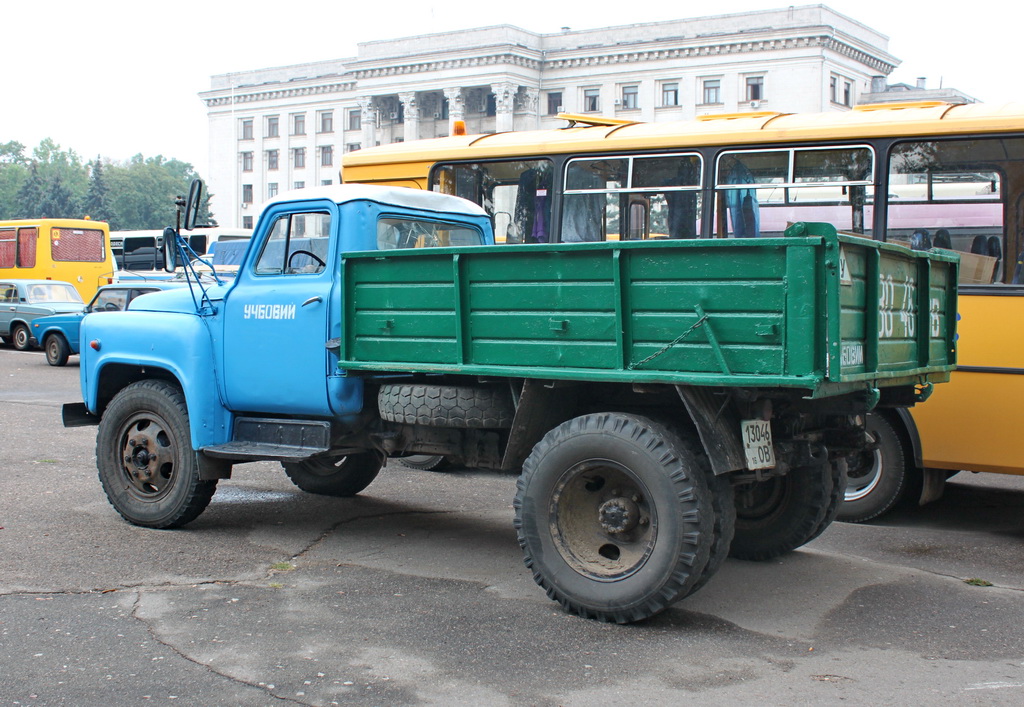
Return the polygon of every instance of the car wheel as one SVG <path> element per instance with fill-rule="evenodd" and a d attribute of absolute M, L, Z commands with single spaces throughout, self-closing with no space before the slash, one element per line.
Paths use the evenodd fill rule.
<path fill-rule="evenodd" d="M 30 332 L 27 326 L 23 324 L 18 324 L 13 327 L 11 338 L 13 346 L 17 351 L 25 351 L 31 349 L 30 341 L 31 337 Z"/>
<path fill-rule="evenodd" d="M 47 336 L 44 342 L 44 347 L 47 363 L 52 366 L 66 366 L 70 353 L 69 346 L 64 337 L 58 334 L 52 334 Z"/>
<path fill-rule="evenodd" d="M 900 438 L 890 422 L 880 414 L 868 413 L 865 429 L 875 448 L 851 457 L 848 474 L 848 482 L 843 502 L 838 514 L 839 521 L 860 522 L 874 518 L 891 509 L 903 500 L 914 486 L 912 472 L 909 468 Z"/>

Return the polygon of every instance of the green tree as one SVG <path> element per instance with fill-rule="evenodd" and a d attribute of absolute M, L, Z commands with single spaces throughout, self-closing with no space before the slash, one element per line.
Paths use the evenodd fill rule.
<path fill-rule="evenodd" d="M 103 165 L 98 155 L 96 160 L 89 165 L 90 171 L 89 185 L 84 204 L 84 211 L 91 219 L 110 222 L 113 214 L 111 203 L 111 195 L 104 174 Z"/>
<path fill-rule="evenodd" d="M 16 195 L 14 212 L 18 215 L 13 218 L 23 218 L 32 219 L 41 217 L 40 205 L 45 191 L 45 184 L 40 173 L 39 167 L 36 162 L 32 162 L 28 170 L 27 177 L 22 183 Z"/>
<path fill-rule="evenodd" d="M 50 177 L 40 198 L 38 216 L 42 218 L 81 218 L 80 201 L 65 180 L 61 173 L 57 172 Z"/>

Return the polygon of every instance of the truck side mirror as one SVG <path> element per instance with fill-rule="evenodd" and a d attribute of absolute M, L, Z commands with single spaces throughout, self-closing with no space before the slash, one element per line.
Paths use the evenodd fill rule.
<path fill-rule="evenodd" d="M 194 179 L 191 184 L 185 207 L 183 228 L 186 230 L 191 230 L 195 227 L 200 206 L 202 194 L 202 183 L 200 179 Z"/>
<path fill-rule="evenodd" d="M 168 227 L 164 229 L 161 246 L 163 265 L 163 269 L 168 272 L 174 272 L 176 266 L 177 244 L 177 234 L 174 228 Z"/>

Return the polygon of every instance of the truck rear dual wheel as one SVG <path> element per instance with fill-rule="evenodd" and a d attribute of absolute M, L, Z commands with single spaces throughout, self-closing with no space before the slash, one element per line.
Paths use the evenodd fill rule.
<path fill-rule="evenodd" d="M 148 380 L 129 385 L 117 394 L 103 413 L 98 430 L 96 454 L 100 481 L 109 501 L 122 517 L 135 525 L 164 529 L 183 526 L 198 517 L 209 503 L 216 489 L 216 480 L 200 481 L 197 457 L 191 445 L 189 417 L 184 395 L 179 387 L 166 381 Z"/>
<path fill-rule="evenodd" d="M 321 495 L 340 497 L 354 496 L 366 488 L 377 476 L 384 463 L 384 457 L 374 451 L 338 457 L 328 458 L 314 458 L 295 463 L 282 463 L 286 474 L 297 487 L 306 492 Z"/>
<path fill-rule="evenodd" d="M 842 499 L 845 486 L 845 475 L 841 467 L 826 461 L 820 463 L 794 468 L 784 475 L 769 478 L 764 481 L 741 484 L 735 487 L 736 527 L 729 555 L 739 559 L 762 561 L 773 558 L 793 550 L 811 541 L 823 532 L 834 519 Z"/>
<path fill-rule="evenodd" d="M 729 535 L 729 519 L 716 524 L 712 492 L 728 493 L 729 485 L 711 484 L 708 467 L 677 434 L 648 418 L 624 413 L 600 413 L 577 417 L 552 430 L 538 443 L 524 464 L 515 499 L 515 524 L 525 563 L 540 586 L 567 610 L 583 617 L 624 624 L 654 616 L 710 578 L 705 572 L 715 548 L 716 527 L 720 538 Z"/>

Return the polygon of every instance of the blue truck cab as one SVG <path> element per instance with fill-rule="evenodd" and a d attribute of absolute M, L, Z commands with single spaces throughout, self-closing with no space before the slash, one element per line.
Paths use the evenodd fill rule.
<path fill-rule="evenodd" d="M 187 287 L 150 294 L 116 317 L 87 317 L 82 320 L 80 376 L 84 402 L 65 405 L 65 425 L 100 424 L 98 439 L 110 445 L 110 459 L 97 459 L 107 494 L 115 508 L 130 522 L 153 527 L 175 527 L 190 521 L 204 509 L 217 479 L 229 477 L 232 463 L 268 459 L 281 461 L 297 475 L 310 466 L 302 460 L 337 447 L 338 439 L 356 434 L 365 420 L 362 378 L 350 377 L 337 364 L 342 322 L 341 258 L 348 252 L 439 245 L 474 245 L 494 243 L 490 220 L 480 207 L 457 197 L 413 190 L 356 185 L 338 185 L 283 194 L 266 204 L 235 279 L 208 287 L 195 280 Z M 370 450 L 362 455 L 374 476 L 384 456 Z M 189 483 L 177 483 L 182 476 L 191 476 Z M 362 438 L 363 450 L 373 448 Z"/>

